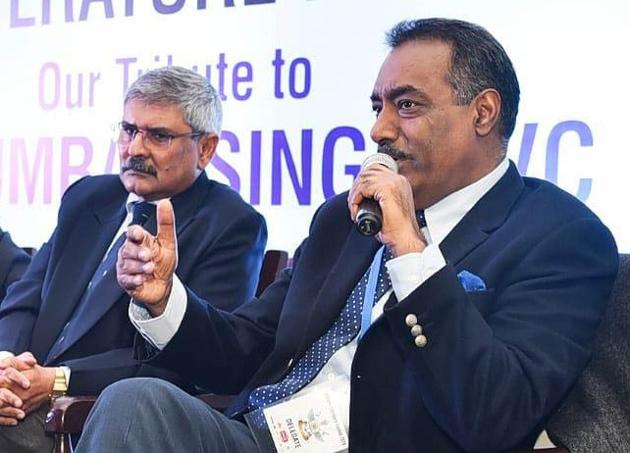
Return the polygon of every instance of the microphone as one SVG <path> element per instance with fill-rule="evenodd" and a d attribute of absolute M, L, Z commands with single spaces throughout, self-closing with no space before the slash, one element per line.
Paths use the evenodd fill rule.
<path fill-rule="evenodd" d="M 382 213 L 379 203 L 373 199 L 364 199 L 359 206 L 359 210 L 356 217 L 356 225 L 358 230 L 362 235 L 369 236 L 375 235 L 381 230 L 382 224 Z M 398 166 L 395 160 L 389 155 L 382 153 L 377 153 L 367 157 L 361 167 L 362 171 L 373 165 L 382 165 L 394 172 L 398 174 Z"/>
<path fill-rule="evenodd" d="M 144 226 L 147 221 L 151 216 L 155 214 L 156 210 L 156 205 L 152 203 L 143 201 L 134 203 L 132 210 L 132 219 L 129 225 L 137 225 Z"/>

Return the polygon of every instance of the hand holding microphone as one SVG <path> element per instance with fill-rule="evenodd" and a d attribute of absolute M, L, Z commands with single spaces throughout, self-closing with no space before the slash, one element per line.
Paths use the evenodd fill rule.
<path fill-rule="evenodd" d="M 414 201 L 412 190 L 408 180 L 403 176 L 397 174 L 398 166 L 395 160 L 385 153 L 377 153 L 368 157 L 364 162 L 358 175 L 353 184 L 348 197 L 348 203 L 351 216 L 354 221 L 359 232 L 364 235 L 369 236 L 375 235 L 379 241 L 390 248 L 395 256 L 411 252 L 421 252 L 425 247 L 427 242 L 421 233 L 416 219 Z"/>
<path fill-rule="evenodd" d="M 371 236 L 376 234 L 382 229 L 382 212 L 378 202 L 373 198 L 364 198 L 359 205 L 359 210 L 357 214 L 355 222 L 360 233 L 366 236 Z M 398 166 L 395 160 L 389 155 L 381 153 L 377 153 L 367 157 L 361 167 L 361 172 L 372 166 L 377 165 L 381 165 L 389 169 L 394 173 L 398 173 Z"/>
<path fill-rule="evenodd" d="M 174 271 L 177 265 L 177 246 L 174 211 L 170 201 L 161 199 L 157 207 L 157 234 L 154 236 L 138 225 L 133 225 L 128 228 L 126 240 L 119 250 L 116 269 L 118 283 L 136 302 L 143 303 L 153 316 L 158 316 L 164 311 L 172 285 Z"/>

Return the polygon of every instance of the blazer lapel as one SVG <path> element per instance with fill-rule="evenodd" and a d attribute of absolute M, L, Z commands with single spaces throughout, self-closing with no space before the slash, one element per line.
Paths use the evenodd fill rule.
<path fill-rule="evenodd" d="M 440 248 L 447 262 L 455 266 L 482 243 L 486 240 L 489 234 L 504 223 L 512 207 L 522 192 L 524 184 L 514 164 L 510 161 L 510 166 L 505 174 L 475 205 L 462 219 L 440 244 Z"/>
<path fill-rule="evenodd" d="M 124 198 L 117 199 L 94 210 L 89 211 L 77 220 L 77 224 L 70 235 L 64 239 L 67 243 L 66 250 L 59 259 L 51 279 L 54 283 L 46 296 L 39 318 L 47 321 L 44 329 L 36 329 L 33 334 L 33 349 L 38 349 L 39 357 L 45 357 L 65 324 L 69 320 L 95 271 L 112 241 L 125 215 Z M 91 205 L 86 202 L 86 209 Z"/>

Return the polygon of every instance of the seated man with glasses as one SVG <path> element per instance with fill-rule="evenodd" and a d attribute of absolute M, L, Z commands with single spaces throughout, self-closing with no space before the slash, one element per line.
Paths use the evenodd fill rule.
<path fill-rule="evenodd" d="M 23 452 L 51 451 L 53 441 L 44 435 L 43 422 L 50 398 L 64 394 L 97 394 L 110 383 L 132 376 L 159 376 L 186 387 L 175 375 L 154 367 L 143 365 L 132 358 L 132 347 L 135 329 L 129 321 L 129 298 L 116 281 L 115 263 L 129 223 L 141 224 L 150 231 L 156 228 L 155 201 L 168 198 L 174 205 L 178 242 L 179 263 L 176 273 L 199 297 L 220 302 L 222 310 L 232 310 L 254 294 L 267 236 L 265 220 L 229 187 L 208 179 L 204 170 L 215 153 L 220 133 L 222 113 L 218 94 L 205 78 L 187 69 L 169 67 L 151 71 L 141 76 L 127 91 L 118 138 L 121 164 L 120 175 L 104 175 L 83 178 L 70 187 L 63 196 L 55 231 L 33 260 L 21 281 L 11 287 L 0 311 L 0 451 Z M 141 328 L 159 337 L 152 320 L 145 320 Z"/>

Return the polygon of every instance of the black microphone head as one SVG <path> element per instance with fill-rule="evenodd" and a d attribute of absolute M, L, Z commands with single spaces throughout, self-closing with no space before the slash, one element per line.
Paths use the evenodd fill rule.
<path fill-rule="evenodd" d="M 150 217 L 155 213 L 156 207 L 153 203 L 145 202 L 137 202 L 133 204 L 132 213 L 132 218 L 131 225 L 138 225 L 143 226 Z"/>
<path fill-rule="evenodd" d="M 372 236 L 376 234 L 381 230 L 382 224 L 382 213 L 379 204 L 373 199 L 364 199 L 360 206 L 356 220 L 356 227 L 361 234 L 365 236 Z"/>
<path fill-rule="evenodd" d="M 376 153 L 367 157 L 364 161 L 361 166 L 361 170 L 364 170 L 370 166 L 379 164 L 384 166 L 389 169 L 395 173 L 398 173 L 398 166 L 396 161 L 392 157 L 387 154 L 381 153 Z"/>

